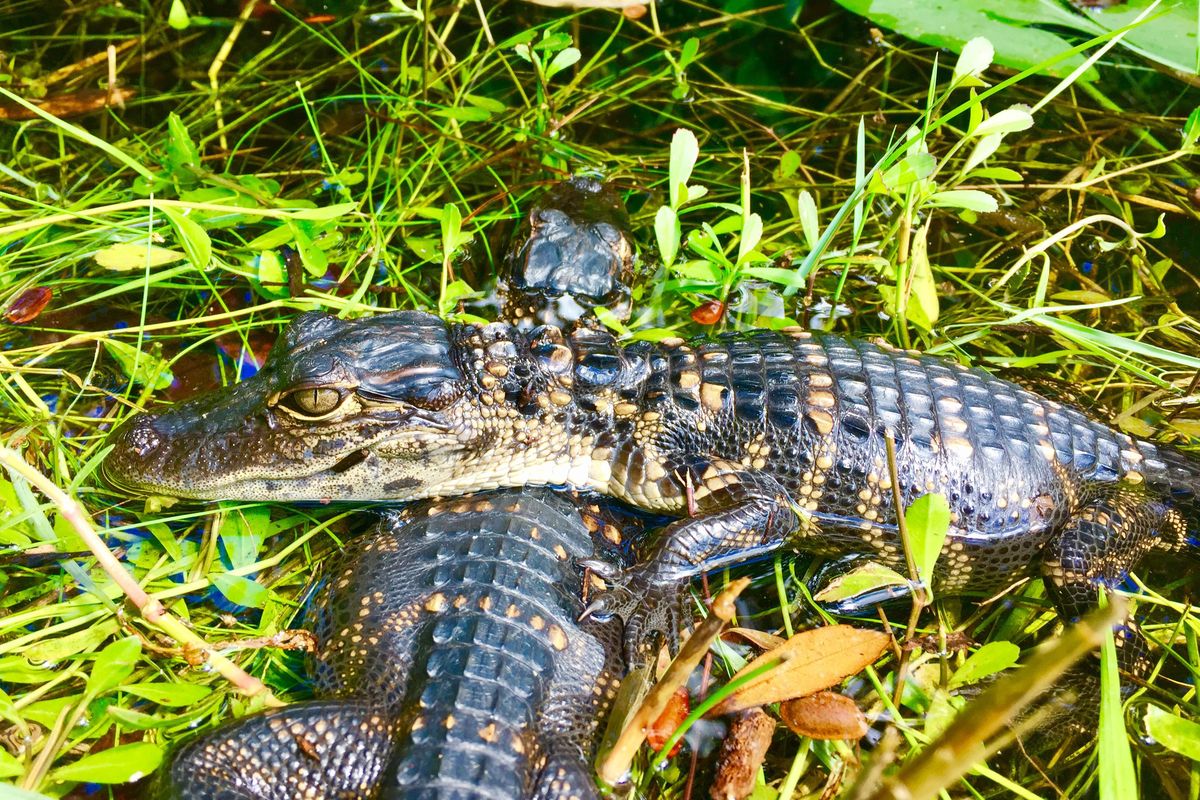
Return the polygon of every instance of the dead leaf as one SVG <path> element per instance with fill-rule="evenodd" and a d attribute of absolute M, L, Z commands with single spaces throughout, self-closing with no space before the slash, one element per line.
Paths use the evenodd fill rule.
<path fill-rule="evenodd" d="M 822 691 L 808 696 L 784 701 L 780 706 L 780 715 L 785 724 L 795 733 L 814 739 L 827 740 L 836 740 L 840 739 L 855 740 L 862 738 L 868 731 L 868 724 L 865 716 L 854 701 L 843 695 L 828 691 Z"/>
<path fill-rule="evenodd" d="M 135 90 L 126 88 L 115 88 L 110 92 L 106 90 L 86 90 L 63 95 L 57 95 L 38 100 L 29 100 L 33 105 L 56 117 L 63 118 L 76 117 L 112 106 L 123 107 L 125 101 L 137 95 Z M 35 112 L 17 103 L 1 103 L 0 108 L 0 119 L 19 121 L 40 118 Z"/>
<path fill-rule="evenodd" d="M 725 641 L 742 641 L 763 651 L 767 651 L 780 646 L 787 640 L 783 637 L 750 628 L 734 627 L 725 631 L 720 638 Z"/>
<path fill-rule="evenodd" d="M 690 713 L 689 696 L 686 687 L 679 687 L 669 700 L 666 707 L 659 716 L 646 731 L 646 742 L 654 751 L 659 751 L 684 721 Z M 681 739 L 668 755 L 672 757 L 676 755 L 682 743 Z"/>
<path fill-rule="evenodd" d="M 5 312 L 5 319 L 14 324 L 21 324 L 29 322 L 35 319 L 52 299 L 53 293 L 49 287 L 35 286 L 24 291 L 16 297 Z"/>
<path fill-rule="evenodd" d="M 728 733 L 722 742 L 717 761 L 717 770 L 713 781 L 711 795 L 714 800 L 742 800 L 753 792 L 757 773 L 763 762 L 776 728 L 776 721 L 760 708 L 752 708 L 742 712 L 732 720 Z"/>
<path fill-rule="evenodd" d="M 769 670 L 717 705 L 709 715 L 721 715 L 748 708 L 811 694 L 829 688 L 874 662 L 890 646 L 890 635 L 879 631 L 859 629 L 844 625 L 834 625 L 801 632 L 786 641 L 783 645 L 758 657 L 735 675 L 735 679 L 770 662 L 779 662 L 775 668 Z"/>

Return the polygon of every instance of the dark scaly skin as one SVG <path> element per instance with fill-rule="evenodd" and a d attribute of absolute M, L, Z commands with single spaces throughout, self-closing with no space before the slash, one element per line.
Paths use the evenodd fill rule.
<path fill-rule="evenodd" d="M 1180 453 L 1128 436 L 981 370 L 833 335 L 761 331 L 694 340 L 621 345 L 605 332 L 582 329 L 567 337 L 551 326 L 524 333 L 508 325 L 448 325 L 427 314 L 403 312 L 350 322 L 306 314 L 295 321 L 261 373 L 237 387 L 158 417 L 140 416 L 116 434 L 117 447 L 105 467 L 110 479 L 140 491 L 206 498 L 383 500 L 452 495 L 499 486 L 558 484 L 599 491 L 651 511 L 681 516 L 598 607 L 630 618 L 629 640 L 638 642 L 647 624 L 670 627 L 673 602 L 658 602 L 695 574 L 788 544 L 824 554 L 865 553 L 892 564 L 902 564 L 884 437 L 894 437 L 902 504 L 934 491 L 948 498 L 953 520 L 934 582 L 942 592 L 997 589 L 1034 568 L 1046 575 L 1066 619 L 1093 605 L 1098 587 L 1113 587 L 1153 548 L 1179 552 L 1195 542 L 1200 469 Z M 334 386 L 342 399 L 318 421 L 299 419 L 291 406 L 314 386 Z"/>
<path fill-rule="evenodd" d="M 154 797 L 274 800 L 353 798 L 490 800 L 596 798 L 590 765 L 598 730 L 622 673 L 620 624 L 597 621 L 575 623 L 583 610 L 581 578 L 574 561 L 592 554 L 592 538 L 571 501 L 546 490 L 500 492 L 421 508 L 407 518 L 391 512 L 349 551 L 332 574 L 316 627 L 320 646 L 316 671 L 318 700 L 289 706 L 235 722 L 182 747 L 164 771 Z"/>
<path fill-rule="evenodd" d="M 507 254 L 498 289 L 505 301 L 500 317 L 526 327 L 544 323 L 562 326 L 590 320 L 588 311 L 603 305 L 616 319 L 627 320 L 630 312 L 630 286 L 634 262 L 634 250 L 629 231 L 629 220 L 623 202 L 613 188 L 590 178 L 576 177 L 555 185 L 526 217 Z"/>

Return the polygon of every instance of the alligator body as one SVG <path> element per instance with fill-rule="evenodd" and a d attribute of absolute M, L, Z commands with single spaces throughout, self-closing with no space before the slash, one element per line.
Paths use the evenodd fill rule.
<path fill-rule="evenodd" d="M 802 331 L 738 333 L 694 340 L 622 345 L 605 332 L 582 328 L 567 336 L 551 326 L 523 332 L 507 324 L 449 325 L 425 313 L 401 312 L 348 322 L 313 313 L 296 319 L 259 375 L 240 385 L 158 416 L 138 416 L 117 433 L 117 447 L 105 467 L 112 480 L 140 491 L 202 498 L 394 500 L 453 495 L 501 486 L 555 484 L 599 491 L 648 510 L 677 515 L 653 548 L 596 607 L 627 616 L 630 640 L 665 622 L 672 588 L 696 573 L 787 544 L 826 554 L 865 553 L 892 564 L 903 564 L 894 495 L 905 505 L 928 492 L 946 496 L 953 519 L 934 581 L 943 592 L 1004 586 L 1032 568 L 1046 575 L 1063 617 L 1071 619 L 1096 602 L 1097 586 L 1113 587 L 1152 548 L 1179 551 L 1196 542 L 1200 469 L 1179 452 L 1130 437 L 984 371 L 851 339 Z M 891 486 L 887 439 L 894 440 L 896 487 Z"/>
<path fill-rule="evenodd" d="M 155 797 L 189 800 L 272 800 L 354 798 L 489 800 L 596 798 L 590 763 L 598 727 L 623 671 L 620 624 L 592 619 L 580 625 L 582 583 L 574 561 L 593 554 L 592 538 L 572 501 L 546 490 L 501 492 L 419 508 L 405 516 L 391 512 L 350 549 L 330 577 L 314 627 L 320 643 L 315 675 L 318 700 L 277 709 L 232 723 L 184 746 L 160 776 Z"/>

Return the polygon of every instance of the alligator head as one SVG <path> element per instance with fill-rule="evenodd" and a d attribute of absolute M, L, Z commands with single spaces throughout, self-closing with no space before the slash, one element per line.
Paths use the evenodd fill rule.
<path fill-rule="evenodd" d="M 267 362 L 255 376 L 239 384 L 188 401 L 161 413 L 142 413 L 130 419 L 110 434 L 114 449 L 104 463 L 104 476 L 115 487 L 138 493 L 200 499 L 278 500 L 342 500 L 409 499 L 430 495 L 460 469 L 467 453 L 479 450 L 484 432 L 461 407 L 467 381 L 455 357 L 448 327 L 437 317 L 417 312 L 397 312 L 348 322 L 318 312 L 301 315 L 281 336 Z"/>

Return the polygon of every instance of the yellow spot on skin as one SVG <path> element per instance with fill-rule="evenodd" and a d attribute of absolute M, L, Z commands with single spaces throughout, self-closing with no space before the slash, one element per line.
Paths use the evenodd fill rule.
<path fill-rule="evenodd" d="M 812 410 L 807 412 L 807 415 L 821 435 L 827 435 L 832 431 L 833 425 L 833 416 L 826 411 L 820 410 Z"/>
<path fill-rule="evenodd" d="M 657 461 L 648 461 L 645 465 L 644 470 L 644 474 L 646 478 L 652 481 L 660 481 L 667 475 L 662 465 Z"/>
<path fill-rule="evenodd" d="M 681 389 L 691 389 L 700 385 L 701 381 L 699 373 L 695 371 L 690 370 L 679 373 L 678 378 L 678 384 Z"/>
<path fill-rule="evenodd" d="M 564 391 L 555 390 L 550 392 L 549 398 L 556 406 L 568 406 L 571 402 L 571 395 Z"/>
<path fill-rule="evenodd" d="M 492 601 L 490 597 L 486 596 L 480 598 L 479 603 L 479 608 L 485 612 L 490 610 L 492 605 Z"/>
<path fill-rule="evenodd" d="M 532 540 L 540 540 L 540 530 L 535 526 L 530 528 L 529 535 Z"/>
<path fill-rule="evenodd" d="M 545 629 L 545 620 L 539 615 L 535 615 L 530 618 L 530 626 L 535 630 L 539 631 Z"/>
<path fill-rule="evenodd" d="M 810 387 L 817 388 L 827 388 L 833 385 L 833 377 L 826 373 L 815 372 L 808 375 L 808 383 Z"/>
<path fill-rule="evenodd" d="M 458 595 L 454 600 L 453 604 L 456 609 L 462 609 L 466 605 L 467 601 L 466 596 L 462 595 Z"/>
<path fill-rule="evenodd" d="M 497 383 L 496 378 L 489 374 L 482 374 L 479 379 L 480 381 L 480 385 L 485 389 L 490 391 L 496 387 Z"/>
<path fill-rule="evenodd" d="M 479 734 L 482 739 L 490 744 L 495 743 L 498 738 L 497 733 L 497 725 L 493 722 L 480 730 Z"/>
<path fill-rule="evenodd" d="M 445 609 L 447 604 L 445 594 L 438 592 L 429 597 L 425 605 L 425 609 L 429 612 L 434 613 L 440 612 Z"/>
<path fill-rule="evenodd" d="M 832 393 L 827 391 L 813 391 L 808 394 L 806 399 L 809 404 L 821 408 L 832 408 L 836 405 L 836 401 Z"/>
<path fill-rule="evenodd" d="M 520 616 L 520 609 L 514 604 L 510 604 L 507 608 L 504 615 L 508 618 L 515 618 Z"/>
<path fill-rule="evenodd" d="M 488 373 L 498 378 L 506 377 L 509 371 L 508 366 L 502 363 L 493 362 L 486 365 L 486 369 Z"/>
<path fill-rule="evenodd" d="M 551 625 L 548 632 L 548 637 L 551 644 L 556 650 L 562 651 L 566 649 L 568 645 L 568 639 L 564 631 L 557 625 Z"/>
<path fill-rule="evenodd" d="M 704 407 L 711 412 L 717 412 L 723 409 L 724 405 L 723 399 L 726 390 L 725 387 L 718 384 L 705 383 L 701 385 L 700 392 L 701 402 Z"/>
<path fill-rule="evenodd" d="M 1125 474 L 1124 479 L 1128 482 L 1135 485 L 1143 482 L 1144 478 L 1140 472 L 1134 471 L 1130 471 Z"/>
<path fill-rule="evenodd" d="M 450 730 L 454 728 L 456 724 L 456 719 L 454 715 L 450 713 L 445 719 L 444 725 L 446 730 Z"/>
<path fill-rule="evenodd" d="M 516 754 L 525 754 L 525 745 L 523 741 L 519 736 L 515 736 L 513 740 L 512 749 Z"/>
<path fill-rule="evenodd" d="M 567 551 L 565 549 L 561 544 L 556 544 L 553 549 L 557 557 L 561 560 L 566 560 L 568 557 Z"/>
<path fill-rule="evenodd" d="M 630 416 L 637 412 L 638 409 L 636 404 L 625 402 L 615 404 L 614 409 L 614 413 L 618 416 Z"/>
<path fill-rule="evenodd" d="M 972 456 L 974 449 L 970 441 L 965 438 L 957 436 L 947 436 L 943 443 L 945 450 L 951 455 L 962 459 L 966 459 Z"/>
<path fill-rule="evenodd" d="M 829 470 L 833 465 L 832 458 L 826 454 L 821 454 L 816 460 L 816 466 L 822 470 Z"/>
<path fill-rule="evenodd" d="M 417 717 L 412 724 L 411 729 L 414 733 L 424 728 L 425 722 L 423 717 Z"/>

